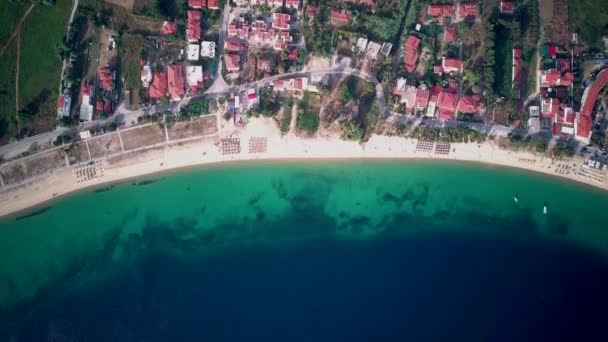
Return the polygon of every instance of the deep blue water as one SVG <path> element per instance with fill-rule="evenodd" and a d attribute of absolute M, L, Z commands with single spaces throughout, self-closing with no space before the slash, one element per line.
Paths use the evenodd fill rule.
<path fill-rule="evenodd" d="M 119 272 L 109 281 L 61 300 L 51 301 L 10 333 L 15 341 L 608 341 L 608 265 L 605 260 L 584 250 L 551 242 L 476 235 L 435 233 L 408 237 L 397 237 L 360 241 L 343 241 L 329 238 L 234 247 L 210 256 L 188 259 L 178 259 L 162 253 L 148 254 L 125 272 Z"/>

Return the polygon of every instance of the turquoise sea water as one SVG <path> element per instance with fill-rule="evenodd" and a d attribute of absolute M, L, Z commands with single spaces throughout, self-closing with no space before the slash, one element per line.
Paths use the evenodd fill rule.
<path fill-rule="evenodd" d="M 367 341 L 383 331 L 387 338 L 434 338 L 417 328 L 423 316 L 431 318 L 436 307 L 437 326 L 448 326 L 468 338 L 523 340 L 531 330 L 546 337 L 546 325 L 567 322 L 564 315 L 548 316 L 544 310 L 571 312 L 570 304 L 588 298 L 587 335 L 596 333 L 593 319 L 608 318 L 596 315 L 594 307 L 608 302 L 598 289 L 608 284 L 608 228 L 605 211 L 608 206 L 608 193 L 540 175 L 476 165 L 418 161 L 360 161 L 338 162 L 319 161 L 302 163 L 233 164 L 172 173 L 86 190 L 0 220 L 0 335 L 31 340 L 56 334 L 80 340 L 129 340 L 137 336 L 148 336 L 143 340 L 215 340 L 272 339 L 319 340 L 318 335 L 295 334 L 306 326 L 331 340 L 354 339 L 344 329 L 357 320 Z M 495 324 L 476 334 L 458 325 L 458 319 L 466 320 L 467 306 L 471 306 L 471 319 Z M 509 322 L 523 312 L 545 317 L 535 331 L 531 322 Z M 406 318 L 415 322 L 410 325 L 396 324 Z M 281 319 L 281 329 L 267 322 Z M 394 322 L 402 334 L 389 330 Z"/>

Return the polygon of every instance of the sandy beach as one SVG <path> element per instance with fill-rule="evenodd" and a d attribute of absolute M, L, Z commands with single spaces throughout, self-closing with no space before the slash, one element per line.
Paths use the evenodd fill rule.
<path fill-rule="evenodd" d="M 451 143 L 448 154 L 436 154 L 434 150 L 422 150 L 417 147 L 417 140 L 375 135 L 366 143 L 361 144 L 332 137 L 300 138 L 291 133 L 282 137 L 272 119 L 252 119 L 246 128 L 224 128 L 216 136 L 126 153 L 116 157 L 100 159 L 96 161 L 96 176 L 83 181 L 77 167 L 63 167 L 18 186 L 5 188 L 0 193 L 0 216 L 5 216 L 81 189 L 181 168 L 230 162 L 264 160 L 351 159 L 435 159 L 474 162 L 517 168 L 541 173 L 587 184 L 608 191 L 604 173 L 602 182 L 581 176 L 575 170 L 581 170 L 583 160 L 573 159 L 566 161 L 557 161 L 528 153 L 508 151 L 499 148 L 492 140 L 482 144 L 472 143 Z M 231 138 L 240 141 L 240 150 L 229 154 L 221 150 L 221 139 Z M 255 141 L 262 141 L 265 146 L 256 150 Z"/>

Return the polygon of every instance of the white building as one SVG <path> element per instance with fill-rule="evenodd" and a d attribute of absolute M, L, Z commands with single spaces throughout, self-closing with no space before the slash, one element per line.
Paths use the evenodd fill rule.
<path fill-rule="evenodd" d="M 141 74 L 141 81 L 144 88 L 148 88 L 151 82 L 153 77 L 152 70 L 150 66 L 146 64 L 146 65 L 143 66 Z"/>
<path fill-rule="evenodd" d="M 366 48 L 368 43 L 368 39 L 364 38 L 358 38 L 356 46 L 356 53 L 362 53 L 364 52 Z"/>
<path fill-rule="evenodd" d="M 202 88 L 203 84 L 203 70 L 202 66 L 187 66 L 186 70 L 187 82 L 189 88 L 198 88 L 196 89 Z"/>
<path fill-rule="evenodd" d="M 214 58 L 215 56 L 215 49 L 216 45 L 215 42 L 211 41 L 203 41 L 201 44 L 200 51 L 200 55 L 203 57 Z"/>
<path fill-rule="evenodd" d="M 200 48 L 198 44 L 189 44 L 187 50 L 187 59 L 190 61 L 196 61 L 200 58 L 199 57 Z"/>
<path fill-rule="evenodd" d="M 90 102 L 90 96 L 88 95 L 83 95 L 82 98 L 82 103 L 80 109 L 79 117 L 80 121 L 90 121 L 92 120 L 93 112 L 93 106 Z"/>

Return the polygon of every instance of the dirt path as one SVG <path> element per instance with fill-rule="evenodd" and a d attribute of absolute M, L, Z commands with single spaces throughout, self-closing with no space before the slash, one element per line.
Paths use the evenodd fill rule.
<path fill-rule="evenodd" d="M 16 59 L 15 90 L 15 108 L 16 112 L 15 112 L 17 127 L 17 132 L 20 132 L 20 127 L 19 114 L 18 116 L 19 110 L 19 86 L 20 54 L 20 29 L 17 33 L 16 39 L 17 39 L 16 43 L 17 47 Z"/>
<path fill-rule="evenodd" d="M 290 128 L 289 132 L 295 132 L 296 124 L 297 122 L 298 104 L 296 103 L 293 104 L 291 116 Z"/>
<path fill-rule="evenodd" d="M 35 5 L 32 1 L 29 7 L 19 21 L 12 34 L 8 40 L 0 50 L 0 58 L 4 54 L 6 50 L 10 45 L 14 38 L 19 34 L 20 30 L 22 24 L 29 15 Z"/>

